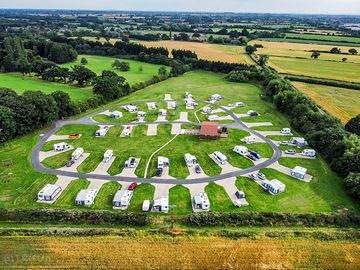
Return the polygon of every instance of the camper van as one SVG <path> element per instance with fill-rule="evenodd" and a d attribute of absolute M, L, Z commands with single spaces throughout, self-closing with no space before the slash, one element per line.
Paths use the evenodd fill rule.
<path fill-rule="evenodd" d="M 213 154 L 215 158 L 220 164 L 224 165 L 227 161 L 227 157 L 225 155 L 218 151 L 214 152 Z"/>
<path fill-rule="evenodd" d="M 161 156 L 159 156 L 158 159 L 158 169 L 163 169 L 164 167 L 168 167 L 170 164 L 170 162 L 168 158 Z"/>
<path fill-rule="evenodd" d="M 220 119 L 220 117 L 216 115 L 210 115 L 207 117 L 209 121 L 219 121 Z"/>
<path fill-rule="evenodd" d="M 122 117 L 123 116 L 122 112 L 116 111 L 115 111 L 111 113 L 110 116 L 111 118 L 118 119 Z"/>
<path fill-rule="evenodd" d="M 199 194 L 193 197 L 193 205 L 195 209 L 208 210 L 210 209 L 210 202 L 206 193 L 204 192 L 200 192 Z"/>
<path fill-rule="evenodd" d="M 137 162 L 136 159 L 137 158 L 131 157 L 124 163 L 124 167 L 127 168 L 135 168 L 137 166 Z"/>
<path fill-rule="evenodd" d="M 209 107 L 203 107 L 202 110 L 203 113 L 206 114 L 212 114 L 212 109 Z"/>
<path fill-rule="evenodd" d="M 109 161 L 113 156 L 113 150 L 107 150 L 104 154 L 103 158 L 103 162 L 105 162 L 105 163 Z"/>
<path fill-rule="evenodd" d="M 244 146 L 235 146 L 233 149 L 234 152 L 239 154 L 242 155 L 246 155 L 248 152 L 248 148 Z"/>
<path fill-rule="evenodd" d="M 54 151 L 63 151 L 70 148 L 70 145 L 64 142 L 62 142 L 57 144 L 56 145 L 55 143 L 53 147 Z"/>
<path fill-rule="evenodd" d="M 256 137 L 252 136 L 249 136 L 244 138 L 243 137 L 242 142 L 243 142 L 247 144 L 255 143 L 256 141 Z"/>
<path fill-rule="evenodd" d="M 218 94 L 214 94 L 211 96 L 211 100 L 218 100 L 216 101 L 221 100 L 224 98 L 220 95 Z"/>
<path fill-rule="evenodd" d="M 77 148 L 72 154 L 71 158 L 73 159 L 71 160 L 77 160 L 83 155 L 84 151 L 84 149 L 82 148 Z"/>
<path fill-rule="evenodd" d="M 136 112 L 138 110 L 136 106 L 132 105 L 127 105 L 123 108 L 129 112 Z"/>
<path fill-rule="evenodd" d="M 184 156 L 185 161 L 187 166 L 189 167 L 193 167 L 192 166 L 197 164 L 198 163 L 196 157 L 188 153 L 187 152 Z"/>

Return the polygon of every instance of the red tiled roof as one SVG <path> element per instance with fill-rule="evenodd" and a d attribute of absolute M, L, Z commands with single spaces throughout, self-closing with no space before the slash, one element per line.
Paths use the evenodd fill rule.
<path fill-rule="evenodd" d="M 200 135 L 203 136 L 218 136 L 218 123 L 210 122 L 204 122 L 201 124 Z"/>

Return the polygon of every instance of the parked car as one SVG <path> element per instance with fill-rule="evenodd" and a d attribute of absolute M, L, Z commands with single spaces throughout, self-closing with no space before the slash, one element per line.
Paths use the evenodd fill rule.
<path fill-rule="evenodd" d="M 66 167 L 70 167 L 76 162 L 72 159 L 70 160 L 66 163 Z"/>
<path fill-rule="evenodd" d="M 258 171 L 257 176 L 260 180 L 266 180 L 266 177 L 263 173 L 259 172 Z"/>
<path fill-rule="evenodd" d="M 161 177 L 163 172 L 163 169 L 162 168 L 158 168 L 156 174 L 157 177 Z"/>
<path fill-rule="evenodd" d="M 195 165 L 195 172 L 198 174 L 202 173 L 201 172 L 201 167 L 199 165 Z"/>
<path fill-rule="evenodd" d="M 290 155 L 295 155 L 296 154 L 296 150 L 290 149 L 291 150 L 287 150 L 286 149 L 285 154 Z"/>
<path fill-rule="evenodd" d="M 235 206 L 237 207 L 241 207 L 242 206 L 242 202 L 240 200 L 236 200 L 234 203 Z"/>
<path fill-rule="evenodd" d="M 287 146 L 289 144 L 288 141 L 282 141 L 281 140 L 280 145 L 285 146 Z"/>
<path fill-rule="evenodd" d="M 258 152 L 254 151 L 250 151 L 250 154 L 257 158 L 257 159 L 261 159 L 261 156 Z"/>
<path fill-rule="evenodd" d="M 77 139 L 81 137 L 81 134 L 71 134 L 67 136 L 69 137 L 67 138 L 72 139 Z"/>
<path fill-rule="evenodd" d="M 257 180 L 258 178 L 256 174 L 251 174 L 247 176 L 249 177 L 249 178 L 253 180 Z"/>
<path fill-rule="evenodd" d="M 253 161 L 257 161 L 257 158 L 254 156 L 250 154 L 247 154 L 246 157 Z"/>
<path fill-rule="evenodd" d="M 242 199 L 246 197 L 245 193 L 243 192 L 245 191 L 239 190 L 237 191 L 236 191 L 235 195 L 238 199 Z"/>
<path fill-rule="evenodd" d="M 128 188 L 128 190 L 132 191 L 135 190 L 135 189 L 138 185 L 139 184 L 135 182 L 131 184 L 130 185 Z"/>

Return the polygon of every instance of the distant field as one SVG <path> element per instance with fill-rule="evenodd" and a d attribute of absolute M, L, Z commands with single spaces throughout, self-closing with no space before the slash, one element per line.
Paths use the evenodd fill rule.
<path fill-rule="evenodd" d="M 360 64 L 354 63 L 345 63 L 326 61 L 307 59 L 301 59 L 286 57 L 270 57 L 269 64 L 271 67 L 275 68 L 278 72 L 283 73 L 295 75 L 301 75 L 329 79 L 339 80 L 353 82 L 360 82 L 359 71 L 360 73 Z"/>
<path fill-rule="evenodd" d="M 359 43 L 360 45 L 360 38 L 356 37 L 337 36 L 335 35 L 319 35 L 307 34 L 287 33 L 286 36 L 288 38 L 296 38 L 310 40 L 320 40 L 325 41 L 340 42 Z"/>
<path fill-rule="evenodd" d="M 35 77 L 23 76 L 19 73 L 6 73 L 4 74 L 0 74 L 0 87 L 4 87 L 9 88 L 14 90 L 20 94 L 27 90 L 36 91 L 41 91 L 47 94 L 57 91 L 61 91 L 65 92 L 69 94 L 72 100 L 77 101 L 85 100 L 92 96 L 92 90 L 89 88 L 80 88 L 58 83 L 49 82 L 38 79 Z"/>
<path fill-rule="evenodd" d="M 215 61 L 223 61 L 233 63 L 238 63 L 253 64 L 252 60 L 248 56 L 245 52 L 244 47 L 231 45 L 220 45 L 204 43 L 189 42 L 175 41 L 160 41 L 156 42 L 136 41 L 149 47 L 166 47 L 170 51 L 174 49 L 183 49 L 190 50 L 196 52 L 200 59 L 205 59 Z"/>
<path fill-rule="evenodd" d="M 360 91 L 335 87 L 318 85 L 298 82 L 293 82 L 293 85 L 298 89 L 307 95 L 315 101 L 319 105 L 331 114 L 335 116 L 345 123 L 351 118 L 359 114 L 360 114 Z"/>
<path fill-rule="evenodd" d="M 7 269 L 107 269 L 212 269 L 334 269 L 358 269 L 360 262 L 358 241 L 324 241 L 312 239 L 241 239 L 237 240 L 215 237 L 180 237 L 173 238 L 167 237 L 129 237 L 107 236 L 81 237 L 22 237 L 0 237 L 0 269 Z"/>
<path fill-rule="evenodd" d="M 329 52 L 334 46 L 329 45 L 309 44 L 303 44 L 284 42 L 274 42 L 256 40 L 249 42 L 252 44 L 262 44 L 265 48 L 258 48 L 256 54 L 266 54 L 270 56 L 295 57 L 305 58 L 310 59 L 313 50 L 321 51 L 321 56 L 320 54 L 319 60 L 328 60 L 342 62 L 342 58 L 347 58 L 347 62 L 360 63 L 360 55 L 349 55 L 339 54 L 323 53 L 324 51 Z M 337 46 L 342 52 L 347 53 L 349 49 L 354 48 L 350 46 Z"/>
<path fill-rule="evenodd" d="M 68 63 L 61 66 L 71 68 L 69 67 L 76 65 L 81 65 L 80 60 L 84 57 L 89 61 L 85 66 L 93 71 L 99 75 L 101 74 L 103 70 L 109 70 L 114 71 L 118 74 L 126 78 L 129 83 L 133 84 L 149 80 L 153 76 L 158 74 L 158 71 L 161 66 L 159 65 L 155 65 L 142 62 L 129 60 L 125 59 L 119 59 L 120 61 L 124 61 L 129 62 L 130 66 L 130 70 L 126 72 L 119 71 L 111 66 L 116 58 L 101 56 L 79 55 L 77 61 L 70 63 Z M 142 70 L 139 68 L 142 67 Z"/>
<path fill-rule="evenodd" d="M 267 41 L 278 42 L 298 43 L 317 44 L 323 45 L 342 46 L 347 46 L 360 47 L 360 43 L 352 43 L 340 41 L 320 40 L 303 39 L 279 38 L 262 38 L 261 40 Z"/>

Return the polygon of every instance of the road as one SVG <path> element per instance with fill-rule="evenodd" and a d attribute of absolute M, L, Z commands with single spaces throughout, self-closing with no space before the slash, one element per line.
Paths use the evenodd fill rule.
<path fill-rule="evenodd" d="M 177 121 L 155 122 L 135 123 L 137 122 L 125 123 L 99 123 L 95 122 L 90 118 L 107 110 L 120 107 L 128 104 L 117 105 L 86 116 L 83 118 L 75 120 L 69 120 L 57 121 L 54 127 L 41 137 L 38 143 L 35 147 L 32 153 L 31 159 L 33 167 L 37 170 L 47 174 L 64 176 L 78 178 L 86 178 L 102 180 L 110 180 L 128 182 L 148 183 L 169 184 L 195 184 L 213 182 L 231 177 L 242 176 L 259 170 L 265 168 L 274 163 L 281 157 L 282 153 L 280 149 L 270 140 L 261 134 L 249 128 L 231 111 L 219 105 L 204 101 L 196 101 L 200 103 L 212 105 L 228 113 L 233 118 L 234 123 L 225 126 L 246 131 L 262 139 L 272 148 L 274 153 L 272 157 L 261 163 L 254 166 L 253 167 L 215 176 L 195 179 L 163 179 L 141 178 L 126 177 L 102 175 L 94 174 L 90 173 L 86 174 L 74 172 L 69 172 L 56 169 L 50 169 L 43 166 L 39 159 L 39 153 L 49 137 L 55 133 L 65 125 L 74 124 L 90 124 L 94 125 L 98 124 L 105 125 L 138 125 L 161 124 L 170 124 L 177 123 L 184 124 L 201 125 L 198 123 Z M 130 104 L 143 104 L 149 102 L 164 102 L 164 100 L 156 101 L 145 101 L 133 102 Z M 177 102 L 185 102 L 182 100 L 177 100 Z"/>

